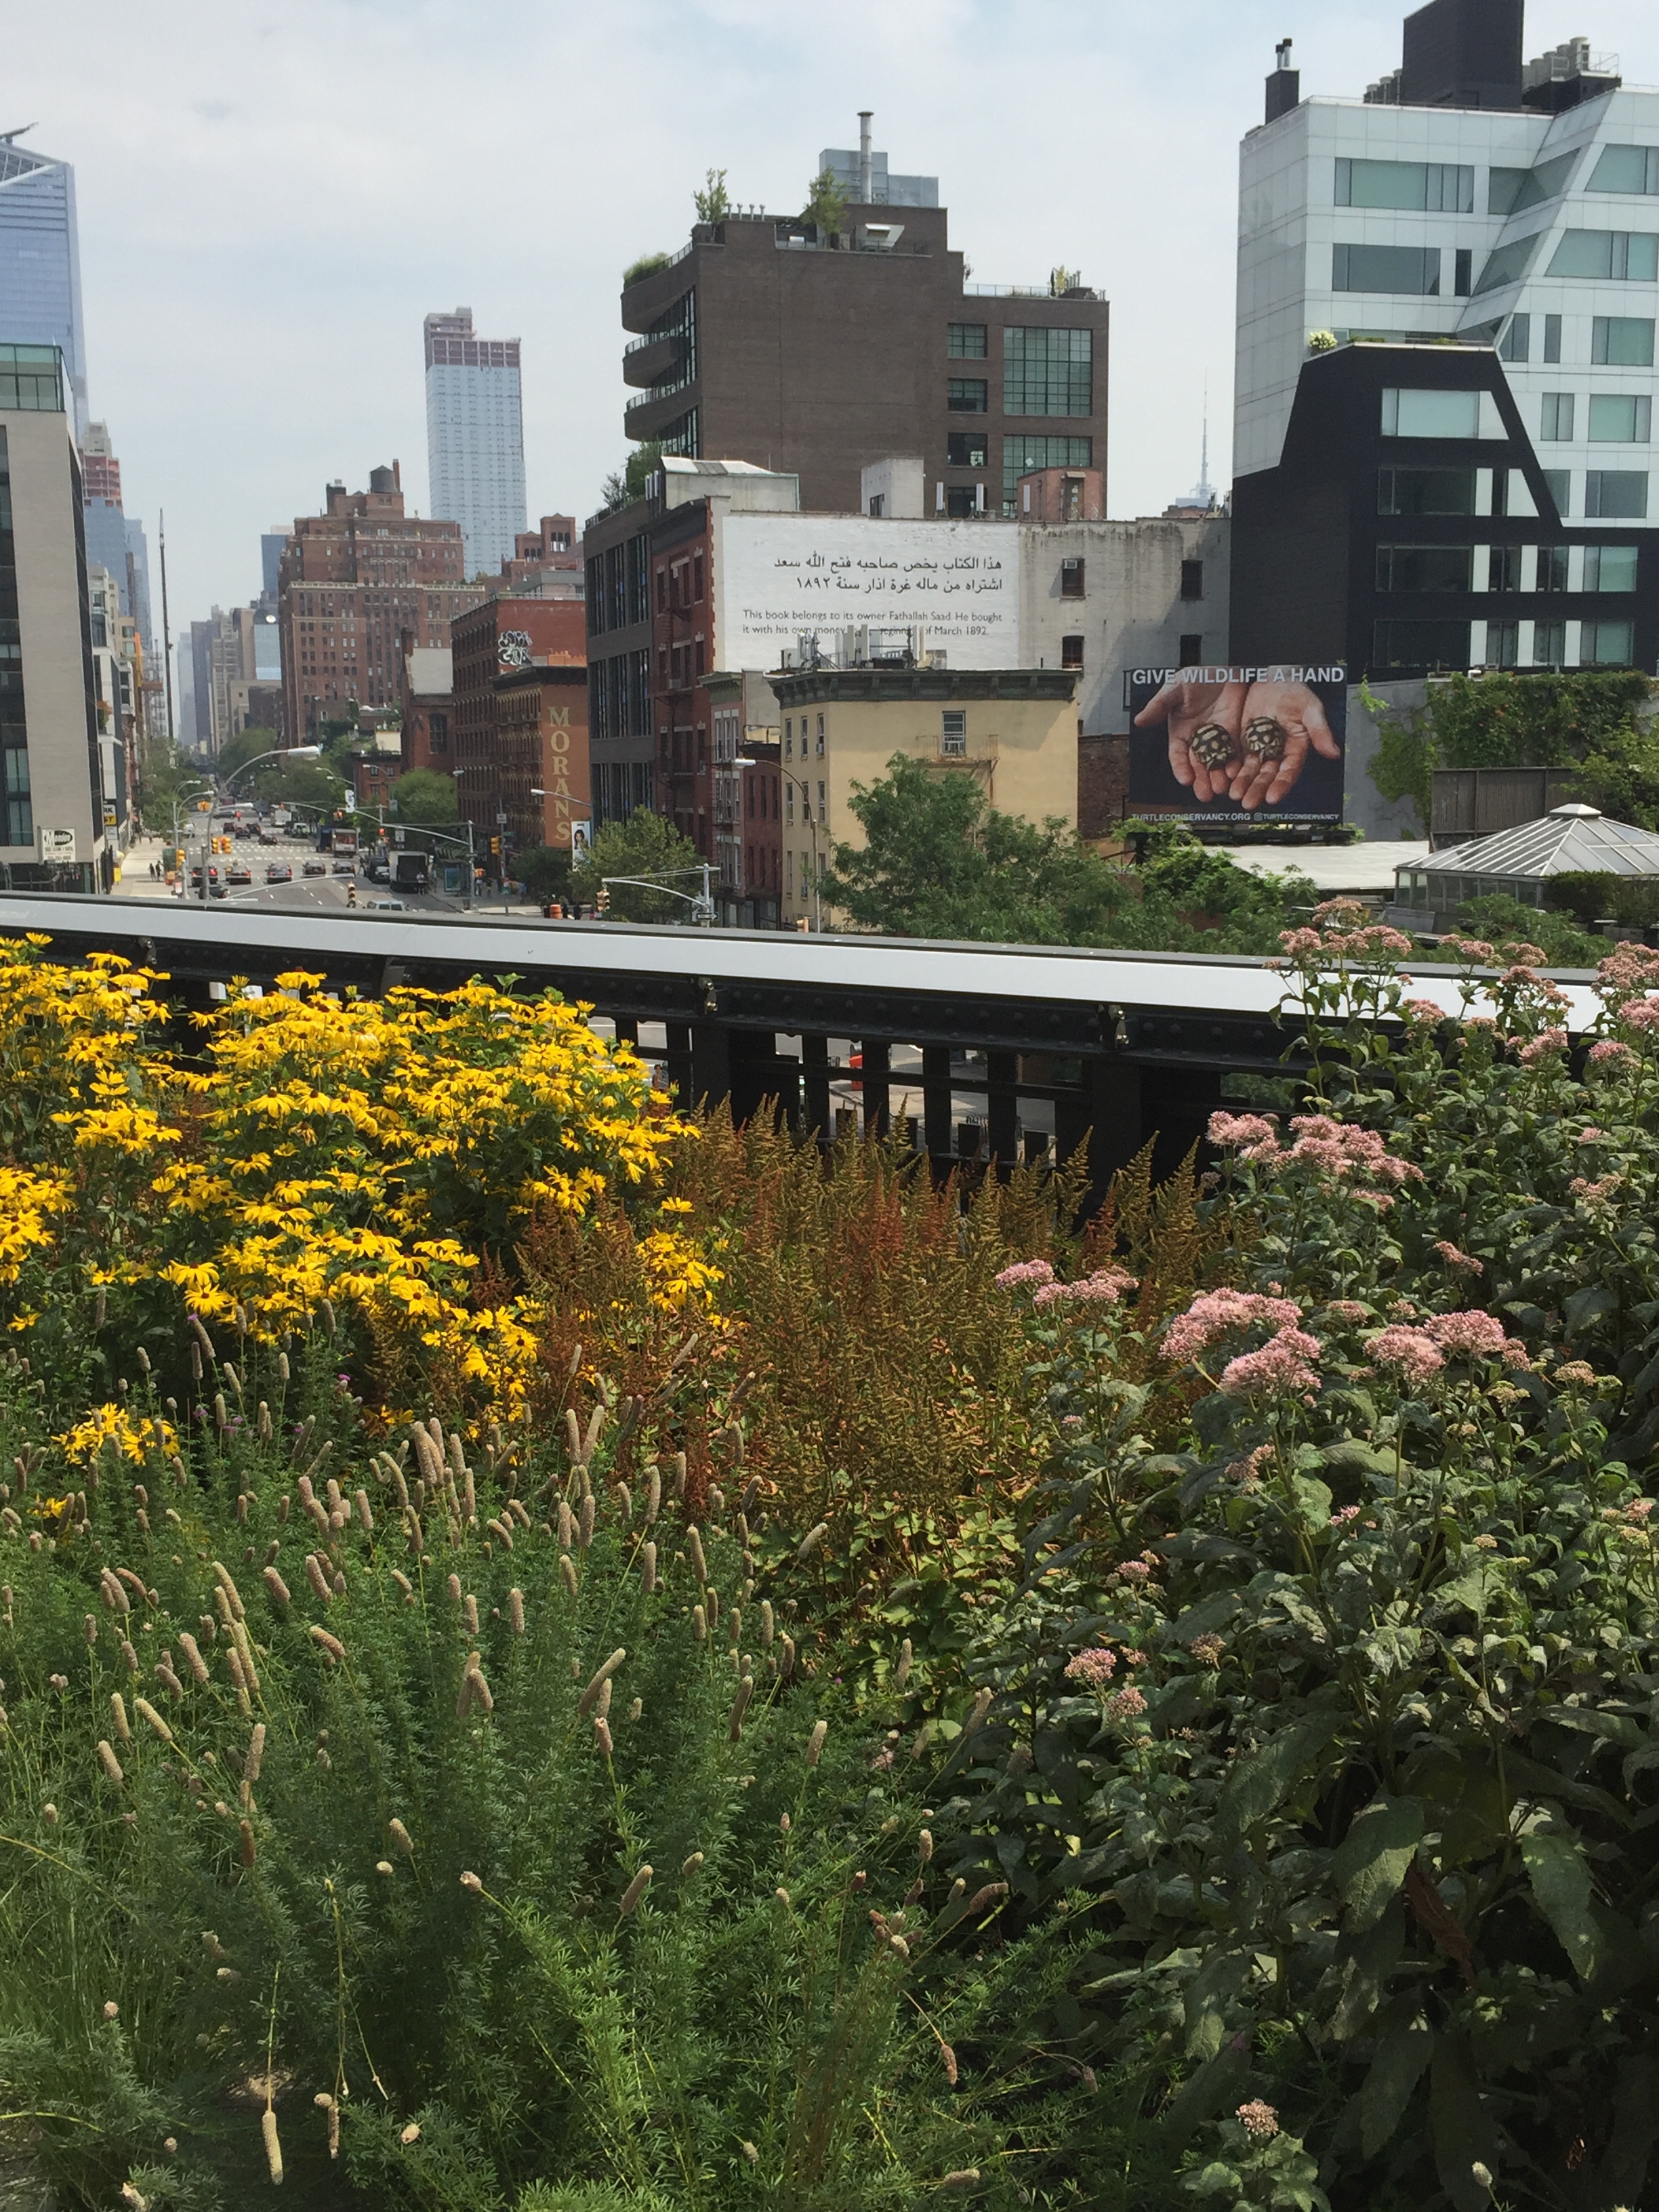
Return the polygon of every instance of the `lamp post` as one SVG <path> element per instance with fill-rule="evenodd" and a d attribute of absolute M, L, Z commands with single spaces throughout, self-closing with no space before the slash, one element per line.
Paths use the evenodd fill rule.
<path fill-rule="evenodd" d="M 812 875 L 812 929 L 817 933 L 822 933 L 822 905 L 819 887 L 819 868 L 817 832 L 817 823 L 812 811 L 811 793 L 808 783 L 780 766 L 777 773 L 801 792 L 805 817 L 811 838 Z M 758 767 L 762 764 L 749 757 L 736 757 L 728 765 L 741 769 Z"/>
<path fill-rule="evenodd" d="M 228 793 L 237 779 L 252 767 L 275 758 L 316 759 L 321 757 L 323 749 L 320 745 L 270 749 L 240 764 L 222 779 Z M 209 898 L 209 853 L 206 847 L 210 843 L 210 836 L 204 842 L 202 872 L 201 902 L 205 906 Z"/>

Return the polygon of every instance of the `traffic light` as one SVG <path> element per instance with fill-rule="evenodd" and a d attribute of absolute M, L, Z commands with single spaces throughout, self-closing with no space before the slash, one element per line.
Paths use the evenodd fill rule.
<path fill-rule="evenodd" d="M 501 851 L 500 837 L 492 837 L 489 842 L 489 848 L 492 854 L 498 856 Z"/>
<path fill-rule="evenodd" d="M 608 887 L 602 884 L 599 890 L 595 902 L 598 914 L 602 918 L 607 917 L 609 912 L 611 894 Z"/>

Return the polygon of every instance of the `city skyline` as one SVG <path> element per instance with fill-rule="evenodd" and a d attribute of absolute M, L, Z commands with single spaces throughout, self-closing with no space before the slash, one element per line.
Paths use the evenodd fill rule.
<path fill-rule="evenodd" d="M 20 26 L 11 81 L 15 117 L 40 120 L 22 140 L 76 166 L 90 404 L 122 454 L 129 510 L 167 513 L 173 608 L 189 615 L 258 592 L 260 533 L 313 507 L 320 480 L 363 481 L 368 456 L 402 462 L 411 507 L 428 514 L 423 393 L 408 334 L 437 299 L 472 300 L 483 328 L 522 334 L 528 509 L 592 512 L 605 477 L 624 460 L 617 298 L 628 262 L 684 243 L 705 169 L 725 167 L 733 200 L 798 210 L 820 148 L 850 143 L 863 106 L 896 170 L 933 174 L 975 281 L 1041 284 L 1056 263 L 1073 267 L 1112 304 L 1111 514 L 1156 513 L 1196 477 L 1205 376 L 1209 378 L 1212 477 L 1227 486 L 1238 139 L 1256 122 L 1276 40 L 1291 34 L 1305 91 L 1352 97 L 1399 60 L 1397 0 L 1372 0 L 1344 12 L 1200 0 L 1165 11 L 1152 40 L 1125 6 L 990 12 L 946 0 L 856 13 L 833 56 L 744 0 L 678 13 L 647 0 L 592 24 L 507 5 L 486 46 L 447 4 L 417 9 L 421 39 L 392 40 L 389 8 L 314 0 L 276 21 L 252 4 L 213 15 L 192 0 L 158 22 L 118 102 L 85 76 L 84 43 L 117 20 L 106 0 L 78 0 Z M 559 194 L 505 189 L 481 222 L 475 194 L 442 185 L 499 157 L 502 51 L 514 52 L 514 80 L 537 75 L 580 91 L 562 123 Z M 1659 52 L 1637 0 L 1532 0 L 1528 52 L 1577 33 L 1621 54 L 1628 82 L 1659 79 Z M 327 131 L 306 55 L 326 47 L 346 80 L 376 83 L 383 95 L 343 132 Z M 1055 128 L 1050 103 L 1057 52 L 1075 98 L 1076 128 Z M 937 58 L 926 71 L 858 57 L 890 52 L 895 22 L 906 49 Z M 684 67 L 695 57 L 705 100 L 686 103 Z"/>

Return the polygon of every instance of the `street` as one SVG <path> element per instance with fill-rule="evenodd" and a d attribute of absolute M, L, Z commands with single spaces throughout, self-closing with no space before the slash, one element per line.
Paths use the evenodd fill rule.
<path fill-rule="evenodd" d="M 251 885 L 229 888 L 225 899 L 210 901 L 213 907 L 273 908 L 292 911 L 349 910 L 348 890 L 356 886 L 356 910 L 368 910 L 376 901 L 398 900 L 410 913 L 459 914 L 466 910 L 462 896 L 437 890 L 421 893 L 370 882 L 360 866 L 352 875 L 335 874 L 333 856 L 317 854 L 309 843 L 284 839 L 274 845 L 262 845 L 252 838 L 237 839 L 231 856 L 218 856 L 213 863 L 222 868 L 246 865 L 254 878 Z M 123 858 L 121 878 L 112 890 L 115 896 L 161 898 L 168 896 L 164 883 L 149 876 L 151 864 L 161 864 L 169 848 L 164 839 L 137 839 Z M 476 899 L 473 911 L 534 915 L 539 911 L 533 904 L 517 902 L 504 903 L 498 890 Z M 272 861 L 290 866 L 294 873 L 289 884 L 267 884 L 264 872 Z M 322 859 L 331 872 L 324 876 L 304 876 L 304 863 Z M 190 846 L 192 867 L 199 862 L 199 844 Z M 193 902 L 201 903 L 199 887 L 192 894 Z"/>

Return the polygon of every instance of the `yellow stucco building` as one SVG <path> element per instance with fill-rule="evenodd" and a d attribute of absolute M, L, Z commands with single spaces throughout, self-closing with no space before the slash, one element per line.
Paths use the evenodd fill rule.
<path fill-rule="evenodd" d="M 781 728 L 781 768 L 784 783 L 782 919 L 787 927 L 814 913 L 813 887 L 836 843 L 861 846 L 864 832 L 849 803 L 854 786 L 879 781 L 895 754 L 903 754 L 943 774 L 966 774 L 977 779 L 990 805 L 1037 823 L 1056 817 L 1074 830 L 1077 819 L 1079 738 L 1075 672 L 1058 669 L 968 670 L 866 667 L 773 675 Z"/>

